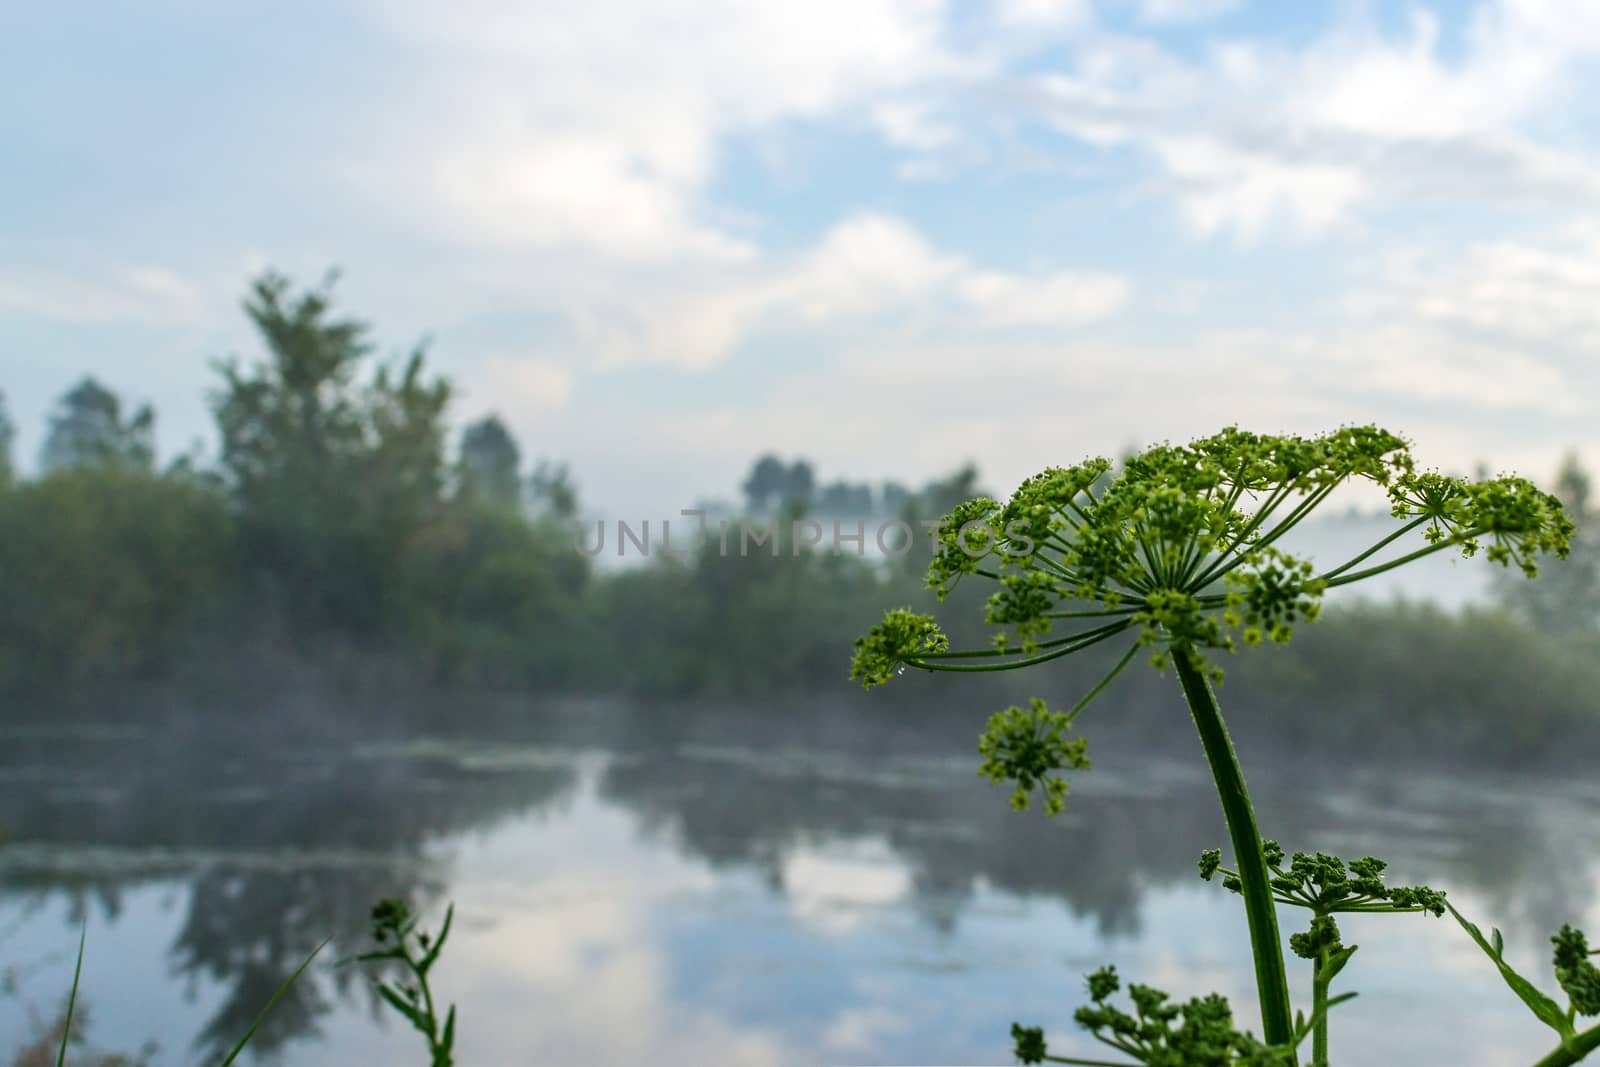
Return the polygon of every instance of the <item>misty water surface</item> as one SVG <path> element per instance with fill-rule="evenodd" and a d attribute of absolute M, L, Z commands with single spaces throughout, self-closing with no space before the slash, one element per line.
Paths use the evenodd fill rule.
<path fill-rule="evenodd" d="M 95 1048 L 126 1052 L 155 1040 L 160 1064 L 194 1064 L 238 1036 L 285 975 L 328 933 L 336 940 L 256 1037 L 257 1054 L 285 1064 L 421 1063 L 416 1035 L 376 1010 L 364 975 L 331 962 L 366 949 L 366 911 L 380 895 L 405 895 L 435 924 L 451 900 L 458 919 L 437 974 L 436 993 L 459 1004 L 460 1064 L 1009 1064 L 1011 1022 L 1045 1025 L 1055 1053 L 1098 1054 L 1070 1022 L 1088 972 L 1103 963 L 1183 997 L 1218 990 L 1254 1018 L 1243 913 L 1234 897 L 1195 876 L 1196 854 L 1225 837 L 1201 758 L 1156 760 L 1105 749 L 1056 820 L 1008 809 L 1005 790 L 977 777 L 975 751 L 895 756 L 893 739 L 836 749 L 775 741 L 754 727 L 681 730 L 658 722 L 646 741 L 619 742 L 642 709 L 529 709 L 515 738 L 393 737 L 328 745 L 188 729 L 74 725 L 7 728 L 0 772 L 0 817 L 12 838 L 0 851 L 0 964 L 6 969 L 0 1028 L 1 1063 L 55 1012 L 69 983 L 80 922 L 88 926 L 83 988 Z M 1391 858 L 1391 884 L 1422 880 L 1445 889 L 1472 918 L 1504 929 L 1513 961 L 1551 989 L 1546 938 L 1564 920 L 1599 928 L 1600 784 L 1473 771 L 1450 775 L 1408 773 L 1399 748 L 1394 768 L 1320 777 L 1290 754 L 1244 754 L 1265 831 L 1293 847 Z M 1345 941 L 1362 945 L 1342 984 L 1362 995 L 1337 1011 L 1335 1062 L 1494 1065 L 1531 1062 L 1549 1043 L 1452 920 L 1409 915 L 1344 921 Z M 1293 961 L 1297 997 L 1308 984 L 1305 963 Z M 1283 910 L 1287 932 L 1303 913 Z"/>

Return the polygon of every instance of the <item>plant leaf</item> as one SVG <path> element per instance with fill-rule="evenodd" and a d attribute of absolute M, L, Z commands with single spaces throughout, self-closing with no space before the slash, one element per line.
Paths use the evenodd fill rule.
<path fill-rule="evenodd" d="M 1324 978 L 1329 981 L 1343 969 L 1359 946 L 1350 945 L 1330 955 L 1323 971 Z"/>
<path fill-rule="evenodd" d="M 1479 946 L 1493 961 L 1507 984 L 1535 1015 L 1558 1033 L 1564 1041 L 1573 1035 L 1572 1024 L 1554 1000 L 1545 994 L 1504 962 L 1497 948 L 1486 940 L 1477 926 L 1464 918 L 1447 900 L 1446 907 Z M 1497 941 L 1503 948 L 1503 939 L 1497 937 Z"/>
<path fill-rule="evenodd" d="M 80 942 L 72 985 L 65 1015 L 62 1040 L 55 1067 L 63 1067 L 70 1037 L 72 1020 L 79 983 L 86 940 L 86 923 L 80 931 Z"/>
<path fill-rule="evenodd" d="M 422 1013 L 404 999 L 391 987 L 380 982 L 377 987 L 380 996 L 392 1007 L 411 1022 L 416 1029 L 431 1038 L 431 1034 Z"/>
<path fill-rule="evenodd" d="M 229 1067 L 242 1051 L 270 1010 L 300 977 L 320 951 L 332 940 L 331 935 L 317 946 L 295 971 L 276 991 L 252 1023 L 247 1031 L 222 1062 L 221 1067 Z"/>
<path fill-rule="evenodd" d="M 452 1004 L 449 1008 L 440 1043 L 440 1047 L 447 1052 L 452 1051 L 456 1016 L 456 1006 Z"/>
<path fill-rule="evenodd" d="M 1357 997 L 1359 993 L 1351 991 L 1329 998 L 1323 1008 L 1315 1012 L 1311 1018 L 1304 1021 L 1303 1028 L 1297 1027 L 1297 1032 L 1290 1047 L 1298 1047 L 1333 1007 Z"/>
<path fill-rule="evenodd" d="M 448 908 L 439 935 L 434 943 L 417 966 L 419 973 L 425 974 L 437 958 L 447 938 L 453 916 L 453 902 Z"/>

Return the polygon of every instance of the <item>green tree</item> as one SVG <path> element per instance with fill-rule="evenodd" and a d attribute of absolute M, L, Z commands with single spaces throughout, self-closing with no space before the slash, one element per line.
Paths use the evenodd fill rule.
<path fill-rule="evenodd" d="M 825 486 L 817 497 L 816 509 L 819 514 L 848 517 L 865 516 L 872 513 L 873 499 L 870 485 L 856 485 L 840 480 Z"/>
<path fill-rule="evenodd" d="M 12 447 L 16 428 L 9 415 L 4 394 L 0 391 L 0 488 L 9 485 L 13 477 Z"/>
<path fill-rule="evenodd" d="M 967 463 L 946 477 L 932 481 L 925 486 L 917 498 L 918 517 L 939 517 L 947 514 L 960 504 L 968 500 L 987 495 L 978 485 L 978 470 L 975 464 Z"/>
<path fill-rule="evenodd" d="M 522 485 L 520 473 L 520 451 L 511 433 L 497 416 L 491 415 L 471 424 L 463 431 L 458 466 L 458 492 L 464 496 L 472 496 L 499 507 L 515 510 L 522 506 Z"/>
<path fill-rule="evenodd" d="M 798 502 L 809 505 L 816 490 L 816 484 L 814 471 L 810 463 L 804 460 L 798 460 L 789 468 L 784 484 L 784 502 Z"/>
<path fill-rule="evenodd" d="M 154 411 L 146 404 L 127 418 L 123 418 L 122 403 L 115 393 L 88 376 L 61 396 L 51 417 L 40 461 L 42 471 L 110 464 L 120 464 L 143 470 L 151 469 L 154 459 Z"/>
<path fill-rule="evenodd" d="M 223 499 L 192 484 L 118 464 L 59 469 L 0 496 L 0 661 L 0 686 L 39 683 L 62 688 L 81 678 L 140 675 L 155 672 L 179 654 L 204 613 L 220 594 L 228 562 L 230 527 Z"/>
<path fill-rule="evenodd" d="M 765 454 L 756 461 L 749 475 L 741 487 L 747 498 L 749 511 L 756 513 L 765 512 L 773 498 L 782 496 L 788 487 L 788 469 L 776 455 Z"/>
<path fill-rule="evenodd" d="M 900 483 L 892 480 L 885 482 L 882 486 L 879 498 L 880 513 L 899 516 L 910 501 L 913 494 L 907 487 Z"/>
<path fill-rule="evenodd" d="M 267 347 L 267 359 L 247 369 L 234 360 L 217 364 L 224 383 L 212 400 L 222 442 L 221 463 L 239 517 L 242 548 L 258 570 L 284 596 L 292 621 L 335 624 L 367 632 L 382 627 L 410 591 L 399 564 L 408 546 L 437 514 L 444 480 L 443 416 L 451 391 L 446 381 L 424 377 L 424 345 L 415 347 L 397 371 L 382 365 L 365 388 L 356 379 L 371 351 L 364 322 L 331 318 L 331 288 L 338 275 L 330 273 L 320 289 L 291 298 L 289 280 L 270 271 L 254 283 L 244 308 Z"/>
<path fill-rule="evenodd" d="M 530 480 L 530 486 L 533 498 L 550 516 L 560 519 L 570 519 L 576 515 L 578 508 L 577 490 L 571 481 L 568 469 L 565 465 L 556 465 L 540 459 Z"/>

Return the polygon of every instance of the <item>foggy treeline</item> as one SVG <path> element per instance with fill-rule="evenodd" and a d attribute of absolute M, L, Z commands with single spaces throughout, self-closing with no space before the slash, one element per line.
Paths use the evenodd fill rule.
<path fill-rule="evenodd" d="M 335 315 L 328 286 L 296 294 L 287 279 L 269 273 L 254 283 L 244 307 L 260 336 L 264 359 L 219 361 L 209 401 L 221 447 L 213 460 L 192 452 L 158 468 L 154 443 L 156 415 L 86 378 L 63 395 L 50 415 L 35 477 L 22 478 L 10 450 L 15 427 L 0 406 L 0 692 L 36 698 L 136 686 L 178 689 L 255 679 L 265 686 L 303 670 L 348 679 L 376 674 L 422 687 L 742 702 L 759 715 L 764 701 L 818 695 L 939 716 L 934 702 L 965 710 L 1026 695 L 1009 676 L 970 685 L 909 686 L 859 699 L 847 679 L 851 641 L 892 605 L 932 605 L 921 579 L 926 553 L 876 561 L 825 550 L 720 556 L 713 541 L 693 559 L 658 559 L 631 569 L 600 572 L 573 544 L 579 489 L 565 467 L 525 459 L 524 447 L 494 415 L 461 427 L 452 449 L 451 382 L 431 372 L 420 347 L 396 364 L 375 360 L 365 324 Z M 1556 748 L 1565 732 L 1600 728 L 1600 531 L 1588 473 L 1570 456 L 1553 484 L 1580 526 L 1573 554 L 1530 583 L 1514 573 L 1496 580 L 1497 605 L 1450 615 L 1419 604 L 1335 606 L 1288 647 L 1226 662 L 1235 699 L 1272 706 L 1259 719 L 1284 736 L 1354 744 L 1408 723 L 1462 750 L 1498 737 L 1496 752 L 1535 755 Z M 742 487 L 747 514 L 932 518 L 981 491 L 971 466 L 924 487 L 839 480 L 820 485 L 809 462 L 757 456 Z M 1092 657 L 1075 657 L 1024 681 L 1064 697 L 1100 666 Z M 1122 687 L 1123 719 L 1135 726 L 1156 689 L 1174 684 L 1151 673 L 1138 687 Z M 956 639 L 983 644 L 980 606 L 956 596 Z"/>

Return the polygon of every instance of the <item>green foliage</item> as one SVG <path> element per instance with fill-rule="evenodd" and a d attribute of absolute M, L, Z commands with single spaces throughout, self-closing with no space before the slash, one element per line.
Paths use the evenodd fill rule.
<path fill-rule="evenodd" d="M 1556 757 L 1599 725 L 1593 693 L 1600 691 L 1600 634 L 1576 632 L 1547 633 L 1534 630 L 1499 611 L 1475 608 L 1449 613 L 1433 605 L 1399 602 L 1390 604 L 1354 603 L 1328 609 L 1319 622 L 1316 641 L 1298 642 L 1280 655 L 1250 658 L 1229 672 L 1229 691 L 1238 708 L 1255 718 L 1255 727 L 1284 744 L 1309 746 L 1329 755 L 1377 756 L 1401 729 L 1419 758 L 1458 761 L 1491 752 L 1497 765 L 1530 764 Z M 1528 585 L 1557 584 L 1553 573 Z M 1516 715 L 1501 714 L 1503 708 L 1518 708 Z"/>
<path fill-rule="evenodd" d="M 1582 931 L 1565 924 L 1551 940 L 1555 947 L 1553 961 L 1557 981 L 1568 994 L 1573 1009 L 1579 1014 L 1587 1016 L 1600 1015 L 1600 970 L 1587 958 L 1594 953 L 1588 947 L 1586 936 Z"/>
<path fill-rule="evenodd" d="M 1010 802 L 1018 811 L 1028 809 L 1030 792 L 1037 786 L 1043 794 L 1045 814 L 1054 816 L 1062 811 L 1069 788 L 1066 780 L 1052 772 L 1062 769 L 1084 770 L 1090 768 L 1085 739 L 1067 739 L 1063 736 L 1070 727 L 1072 716 L 1049 710 L 1043 699 L 1033 698 L 1027 710 L 1015 706 L 993 714 L 980 741 L 979 752 L 985 759 L 978 772 L 996 783 L 1017 782 Z"/>
<path fill-rule="evenodd" d="M 805 527 L 796 538 L 794 522 L 808 522 L 796 508 L 751 526 L 751 539 L 745 540 L 737 523 L 727 526 L 726 539 L 716 523 L 707 523 L 704 544 L 695 548 L 695 523 L 672 521 L 672 554 L 596 581 L 589 604 L 608 656 L 593 660 L 606 684 L 634 692 L 677 698 L 774 697 L 816 692 L 819 680 L 841 679 L 838 664 L 840 634 L 854 632 L 877 613 L 889 587 L 881 570 L 863 559 L 810 546 Z"/>
<path fill-rule="evenodd" d="M 422 656 L 431 677 L 440 683 L 507 687 L 553 688 L 578 681 L 586 664 L 585 650 L 595 639 L 591 610 L 585 601 L 592 585 L 586 559 L 573 549 L 570 530 L 551 521 L 529 521 L 517 513 L 470 498 L 453 501 L 407 546 L 399 565 L 408 583 L 408 599 L 415 607 L 396 623 L 407 646 Z"/>
<path fill-rule="evenodd" d="M 534 501 L 550 516 L 564 520 L 574 518 L 578 509 L 577 489 L 571 482 L 569 471 L 565 465 L 557 465 L 545 460 L 539 460 L 529 480 L 529 488 Z"/>
<path fill-rule="evenodd" d="M 903 608 L 889 611 L 881 622 L 856 641 L 856 651 L 852 662 L 851 679 L 860 681 L 865 688 L 883 684 L 902 671 L 907 663 L 917 663 L 922 655 L 941 652 L 948 648 L 948 641 L 932 617 Z"/>
<path fill-rule="evenodd" d="M 397 983 L 379 981 L 376 987 L 380 996 L 389 1007 L 408 1021 L 426 1039 L 431 1067 L 452 1067 L 456 1014 L 455 1006 L 451 1005 L 442 1021 L 437 1017 L 428 974 L 436 962 L 448 936 L 453 916 L 453 906 L 448 908 L 437 939 L 417 929 L 417 920 L 403 901 L 386 897 L 375 905 L 371 914 L 373 939 L 384 948 L 341 962 L 398 963 L 407 976 Z"/>
<path fill-rule="evenodd" d="M 1490 559 L 1534 574 L 1539 554 L 1566 555 L 1572 528 L 1558 501 L 1516 477 L 1475 483 L 1417 472 L 1401 438 L 1373 427 L 1349 427 L 1315 438 L 1259 436 L 1231 428 L 1183 447 L 1159 445 L 1129 459 L 1118 477 L 1108 481 L 1110 461 L 1097 457 L 1071 468 L 1051 468 L 1024 482 L 1005 505 L 981 496 L 956 505 L 939 526 L 939 551 L 928 570 L 927 584 L 943 598 L 967 575 L 999 582 L 1003 589 L 990 603 L 989 622 L 1010 628 L 996 636 L 989 664 L 953 665 L 942 661 L 975 653 L 915 656 L 906 663 L 933 670 L 1007 669 L 1062 656 L 1132 628 L 1140 645 L 1153 647 L 1152 663 L 1165 669 L 1176 649 L 1217 682 L 1222 672 L 1207 661 L 1206 650 L 1235 651 L 1234 630 L 1248 644 L 1289 641 L 1296 623 L 1315 620 L 1324 591 L 1380 572 L 1432 550 L 1457 545 L 1469 556 L 1488 538 Z M 1341 485 L 1360 477 L 1388 488 L 1396 517 L 1413 519 L 1399 534 L 1426 525 L 1430 549 L 1363 571 L 1346 573 L 1388 542 L 1325 574 L 1273 545 Z M 1045 643 L 1057 619 L 1104 618 L 1110 622 L 1061 640 Z M 1267 521 L 1279 508 L 1298 500 L 1274 526 Z M 1241 508 L 1246 497 L 1261 500 L 1254 513 Z"/>
<path fill-rule="evenodd" d="M 409 545 L 436 514 L 444 481 L 443 416 L 451 391 L 446 381 L 425 377 L 423 348 L 415 348 L 399 368 L 380 366 L 365 387 L 356 378 L 370 351 L 364 323 L 330 318 L 332 275 L 321 289 L 290 299 L 288 279 L 269 273 L 256 282 L 245 309 L 267 347 L 268 359 L 246 370 L 236 360 L 218 365 L 224 384 L 213 400 L 222 442 L 221 460 L 239 520 L 243 552 L 269 580 L 281 587 L 297 626 L 335 625 L 360 633 L 375 633 L 406 614 L 406 587 L 399 564 Z"/>
<path fill-rule="evenodd" d="M 797 460 L 791 465 L 786 465 L 776 455 L 768 454 L 757 459 L 742 486 L 751 513 L 763 513 L 775 505 L 779 510 L 792 505 L 809 506 L 815 491 L 815 477 L 812 466 L 806 460 Z"/>
<path fill-rule="evenodd" d="M 1539 1020 L 1556 1032 L 1560 1043 L 1557 1048 L 1538 1061 L 1535 1067 L 1562 1067 L 1579 1062 L 1600 1046 L 1600 1024 L 1580 1032 L 1573 1026 L 1577 1016 L 1599 1014 L 1600 973 L 1587 958 L 1590 954 L 1584 933 L 1566 924 L 1551 940 L 1554 946 L 1553 963 L 1558 982 L 1569 997 L 1569 1006 L 1566 1011 L 1508 964 L 1504 958 L 1504 941 L 1499 929 L 1492 929 L 1490 938 L 1484 937 L 1480 928 L 1466 919 L 1454 906 L 1446 903 L 1446 907 L 1464 930 L 1496 966 L 1506 984 Z"/>
<path fill-rule="evenodd" d="M 121 465 L 62 469 L 0 494 L 0 606 L 0 687 L 46 682 L 60 687 L 93 676 L 140 676 L 155 673 L 183 653 L 195 628 L 220 599 L 231 561 L 231 522 L 222 499 L 185 481 Z"/>
<path fill-rule="evenodd" d="M 13 445 L 15 436 L 15 425 L 10 416 L 6 403 L 4 392 L 0 390 L 0 490 L 10 485 L 14 477 Z"/>
<path fill-rule="evenodd" d="M 40 466 L 45 472 L 90 466 L 119 465 L 149 471 L 154 461 L 154 411 L 146 404 L 124 419 L 120 398 L 90 377 L 86 377 L 58 400 L 55 412 L 50 417 L 48 431 L 40 456 Z"/>
<path fill-rule="evenodd" d="M 865 517 L 874 514 L 874 502 L 871 486 L 866 484 L 851 484 L 842 480 L 833 482 L 822 488 L 816 499 L 815 509 L 818 514 L 834 516 Z"/>
<path fill-rule="evenodd" d="M 520 472 L 520 451 L 510 432 L 497 416 L 489 416 L 467 426 L 462 434 L 457 477 L 457 493 L 459 497 L 480 499 L 488 505 L 513 510 L 520 509 L 522 502 L 522 484 Z"/>
<path fill-rule="evenodd" d="M 1348 861 L 1326 853 L 1295 852 L 1286 868 L 1282 864 L 1284 853 L 1276 841 L 1263 841 L 1263 856 L 1272 875 L 1271 885 L 1277 902 L 1307 908 L 1319 917 L 1341 912 L 1378 912 L 1391 913 L 1425 911 L 1440 917 L 1445 913 L 1444 894 L 1425 886 L 1387 887 L 1381 877 L 1388 863 L 1370 856 Z M 1220 849 L 1203 852 L 1199 863 L 1202 878 L 1209 880 L 1218 872 L 1224 874 L 1222 886 L 1236 893 L 1240 891 L 1238 874 L 1220 866 Z"/>
<path fill-rule="evenodd" d="M 1444 911 L 1444 896 L 1427 887 L 1384 887 L 1381 861 L 1296 853 L 1286 869 L 1276 843 L 1262 842 L 1240 764 L 1210 684 L 1223 678 L 1208 654 L 1263 642 L 1288 643 L 1298 622 L 1316 620 L 1326 590 L 1355 582 L 1453 546 L 1469 557 L 1487 540 L 1489 560 L 1534 576 L 1540 556 L 1567 557 L 1575 528 L 1559 500 L 1515 476 L 1474 482 L 1416 470 L 1402 438 L 1367 425 L 1311 437 L 1254 435 L 1231 427 L 1181 448 L 1163 444 L 1129 457 L 1114 480 L 1104 457 L 1046 471 L 1024 482 L 1005 505 L 978 495 L 956 504 L 942 521 L 927 583 L 942 602 L 969 575 L 1000 584 L 986 607 L 986 622 L 1003 628 L 985 649 L 953 651 L 934 617 L 896 608 L 857 642 L 852 678 L 870 689 L 910 666 L 933 671 L 1001 671 L 1043 664 L 1134 629 L 1128 652 L 1067 716 L 1050 713 L 1042 701 L 994 715 L 979 742 L 985 776 L 1019 782 L 1013 806 L 1024 807 L 1035 782 L 1044 784 L 1047 814 L 1059 810 L 1066 781 L 1048 774 L 1082 761 L 1082 749 L 1062 742 L 1065 725 L 1119 673 L 1137 649 L 1150 648 L 1156 669 L 1175 668 L 1211 769 L 1240 871 L 1223 871 L 1218 850 L 1202 855 L 1200 870 L 1207 880 L 1222 870 L 1225 885 L 1244 896 L 1266 1042 L 1241 1045 L 1225 1002 L 1214 996 L 1179 1009 L 1150 987 L 1132 986 L 1136 1017 L 1103 1003 L 1117 983 L 1109 970 L 1090 979 L 1094 1006 L 1079 1010 L 1078 1020 L 1100 1040 L 1147 1064 L 1230 1063 L 1238 1056 L 1294 1063 L 1293 1046 L 1311 1034 L 1313 1067 L 1328 1064 L 1327 1012 L 1344 998 L 1329 998 L 1329 984 L 1356 951 L 1340 941 L 1337 911 Z M 1324 573 L 1274 544 L 1342 485 L 1359 477 L 1386 488 L 1401 528 L 1351 560 Z M 1313 1018 L 1292 1020 L 1275 904 L 1303 905 L 1314 913 L 1308 930 L 1291 937 L 1290 948 L 1313 965 Z M 1428 546 L 1384 563 L 1354 569 L 1405 535 L 1421 528 Z M 1013 1026 L 1019 1056 L 1032 1063 L 1046 1057 L 1041 1031 Z M 1056 620 L 1105 620 L 1064 637 L 1049 639 Z M 1588 998 L 1587 974 L 1572 965 L 1563 971 Z M 1570 965 L 1577 957 L 1570 938 L 1557 944 Z"/>
<path fill-rule="evenodd" d="M 1215 994 L 1178 1004 L 1169 1003 L 1171 995 L 1149 986 L 1131 983 L 1127 990 L 1135 1011 L 1131 1014 L 1107 1002 L 1122 986 L 1114 967 L 1106 966 L 1086 977 L 1092 1004 L 1077 1009 L 1074 1020 L 1098 1041 L 1149 1067 L 1288 1067 L 1295 1062 L 1291 1048 L 1272 1048 L 1234 1027 L 1232 1010 L 1226 998 Z M 1048 1061 L 1071 1064 L 1088 1064 L 1104 1062 L 1049 1055 L 1042 1028 L 1012 1025 L 1015 1056 L 1025 1065 Z"/>

